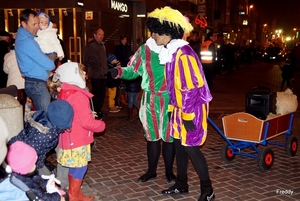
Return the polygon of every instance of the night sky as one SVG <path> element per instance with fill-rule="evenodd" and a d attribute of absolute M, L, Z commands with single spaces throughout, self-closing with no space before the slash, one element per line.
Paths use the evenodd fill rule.
<path fill-rule="evenodd" d="M 290 34 L 293 32 L 293 28 L 297 28 L 296 27 L 300 28 L 300 0 L 249 0 L 249 5 L 253 3 L 254 7 L 261 18 L 261 21 L 263 24 L 267 22 L 268 26 L 272 24 L 272 20 L 276 18 L 276 22 L 277 26 L 276 29 L 282 29 L 287 33 L 285 34 Z"/>

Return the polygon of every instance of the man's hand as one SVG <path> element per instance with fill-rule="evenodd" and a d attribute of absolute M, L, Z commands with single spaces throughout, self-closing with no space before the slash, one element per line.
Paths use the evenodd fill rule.
<path fill-rule="evenodd" d="M 189 131 L 193 131 L 197 128 L 196 127 L 193 122 L 194 121 L 189 120 L 191 121 L 186 120 L 182 120 L 183 123 L 185 128 L 189 133 Z"/>
<path fill-rule="evenodd" d="M 116 79 L 116 78 L 118 75 L 118 70 L 115 68 L 111 68 L 113 69 L 108 69 L 107 72 L 111 74 L 112 78 Z"/>

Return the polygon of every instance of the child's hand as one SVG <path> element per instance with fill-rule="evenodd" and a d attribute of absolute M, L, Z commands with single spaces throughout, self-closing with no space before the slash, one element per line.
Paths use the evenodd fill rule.
<path fill-rule="evenodd" d="M 58 184 L 62 183 L 57 179 L 56 179 L 54 174 L 50 174 L 52 175 L 42 175 L 40 176 L 44 179 L 48 179 L 48 181 L 46 187 L 47 193 L 52 193 L 56 192 L 60 194 L 61 195 L 65 194 L 63 193 L 65 192 L 61 192 L 56 186 L 56 182 Z"/>
<path fill-rule="evenodd" d="M 98 117 L 97 112 L 93 111 L 92 112 L 93 118 L 94 118 Z"/>

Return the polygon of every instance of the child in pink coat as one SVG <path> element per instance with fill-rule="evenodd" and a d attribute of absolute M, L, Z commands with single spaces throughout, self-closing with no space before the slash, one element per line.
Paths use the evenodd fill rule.
<path fill-rule="evenodd" d="M 74 116 L 71 129 L 60 135 L 59 140 L 57 156 L 57 162 L 62 165 L 69 168 L 69 172 L 68 176 L 69 180 L 69 190 L 68 190 L 70 201 L 75 200 L 93 200 L 95 196 L 85 196 L 81 191 L 81 185 L 87 169 L 88 162 L 91 161 L 91 149 L 90 145 L 94 140 L 93 132 L 102 132 L 105 128 L 105 123 L 101 120 L 95 120 L 93 112 L 90 108 L 90 100 L 93 95 L 86 90 L 86 78 L 85 72 L 78 65 L 83 65 L 75 62 L 68 62 L 58 67 L 52 78 L 53 82 L 59 83 L 60 91 L 58 95 L 58 99 L 66 100 L 71 104 L 74 110 Z"/>

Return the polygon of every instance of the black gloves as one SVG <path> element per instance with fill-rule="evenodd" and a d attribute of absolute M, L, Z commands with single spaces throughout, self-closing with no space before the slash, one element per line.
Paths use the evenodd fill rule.
<path fill-rule="evenodd" d="M 194 131 L 196 128 L 192 120 L 188 121 L 190 120 L 182 120 L 183 123 L 186 130 L 186 131 L 190 132 L 188 131 Z"/>
<path fill-rule="evenodd" d="M 172 112 L 168 112 L 168 117 L 170 122 Z"/>
<path fill-rule="evenodd" d="M 107 72 L 111 74 L 111 77 L 115 79 L 118 75 L 118 70 L 115 68 L 110 68 L 112 69 L 108 69 Z"/>

